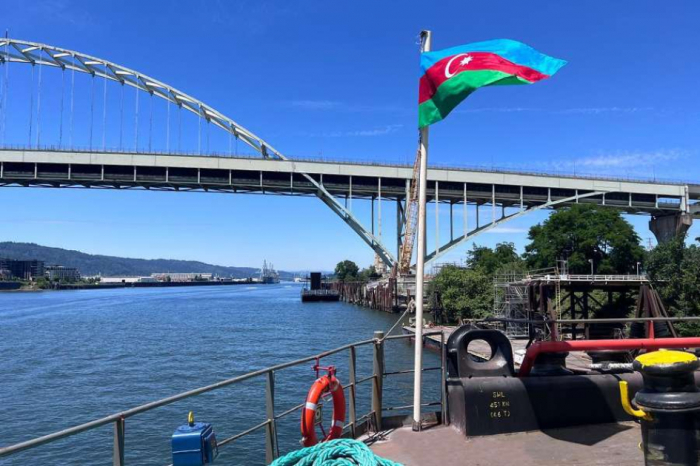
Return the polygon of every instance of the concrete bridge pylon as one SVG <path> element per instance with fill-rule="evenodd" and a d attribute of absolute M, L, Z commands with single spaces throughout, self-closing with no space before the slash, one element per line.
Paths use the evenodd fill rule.
<path fill-rule="evenodd" d="M 691 214 L 687 213 L 676 213 L 674 214 L 657 216 L 653 216 L 649 223 L 649 228 L 655 236 L 658 243 L 662 243 L 667 242 L 680 235 L 685 235 L 693 223 L 693 218 Z"/>

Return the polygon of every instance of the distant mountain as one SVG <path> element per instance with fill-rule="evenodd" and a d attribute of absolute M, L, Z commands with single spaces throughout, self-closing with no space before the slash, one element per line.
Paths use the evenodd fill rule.
<path fill-rule="evenodd" d="M 259 273 L 259 268 L 218 266 L 197 261 L 192 261 L 165 259 L 155 259 L 151 260 L 87 254 L 79 251 L 43 246 L 31 243 L 0 242 L 0 257 L 24 260 L 40 260 L 51 265 L 55 264 L 77 268 L 82 275 L 89 275 L 118 276 L 131 275 L 146 276 L 152 273 L 165 272 L 195 273 L 197 272 L 217 274 L 222 277 L 244 278 L 253 276 Z M 292 280 L 295 273 L 278 271 L 282 280 Z"/>

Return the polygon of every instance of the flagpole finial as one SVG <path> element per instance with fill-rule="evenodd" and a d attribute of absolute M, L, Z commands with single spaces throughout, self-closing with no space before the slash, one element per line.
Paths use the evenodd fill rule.
<path fill-rule="evenodd" d="M 429 30 L 422 30 L 420 33 L 420 38 L 421 52 L 425 52 L 430 50 L 431 48 L 431 40 L 432 32 Z"/>

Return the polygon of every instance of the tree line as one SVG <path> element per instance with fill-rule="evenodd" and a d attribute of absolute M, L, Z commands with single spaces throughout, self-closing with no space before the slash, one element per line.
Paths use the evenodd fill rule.
<path fill-rule="evenodd" d="M 616 210 L 602 208 L 592 204 L 578 204 L 555 211 L 542 223 L 530 228 L 523 254 L 519 254 L 512 242 L 501 242 L 493 248 L 475 245 L 467 252 L 464 265 L 444 265 L 428 284 L 429 308 L 439 312 L 441 321 L 456 322 L 462 319 L 476 319 L 492 316 L 494 309 L 494 277 L 504 274 L 522 275 L 527 271 L 553 268 L 561 261 L 566 261 L 568 274 L 599 274 L 604 275 L 646 273 L 652 285 L 659 293 L 669 313 L 675 316 L 700 316 L 700 244 L 700 238 L 695 238 L 696 244 L 687 244 L 685 237 L 679 237 L 647 251 L 641 245 L 641 240 L 630 223 Z M 369 281 L 380 277 L 372 267 L 361 269 L 353 262 L 346 260 L 336 264 L 335 279 L 351 281 Z M 592 309 L 594 316 L 612 312 L 617 317 L 623 317 L 633 312 L 634 300 L 621 292 L 614 301 L 612 310 L 603 306 Z M 700 324 L 683 324 L 677 326 L 683 335 L 700 335 Z"/>
<path fill-rule="evenodd" d="M 361 281 L 365 282 L 382 277 L 375 269 L 373 266 L 368 267 L 361 270 L 359 268 L 355 262 L 348 260 L 344 260 L 337 264 L 334 271 L 334 278 L 341 281 Z"/>
<path fill-rule="evenodd" d="M 635 274 L 641 267 L 659 293 L 670 314 L 680 316 L 700 316 L 700 248 L 697 244 L 687 245 L 684 236 L 659 245 L 648 252 L 640 244 L 640 239 L 629 222 L 617 211 L 588 204 L 578 204 L 554 212 L 547 220 L 530 228 L 524 254 L 518 254 L 513 243 L 503 242 L 492 248 L 475 245 L 468 251 L 464 267 L 446 265 L 436 275 L 429 286 L 432 307 L 442 310 L 444 320 L 475 319 L 491 316 L 494 309 L 494 277 L 504 273 L 522 273 L 528 270 L 553 268 L 560 260 L 565 260 L 570 274 Z M 615 301 L 616 314 L 627 315 L 633 311 L 634 302 L 622 294 Z M 700 325 L 679 325 L 682 334 L 700 334 Z M 602 308 L 593 311 L 608 311 Z"/>

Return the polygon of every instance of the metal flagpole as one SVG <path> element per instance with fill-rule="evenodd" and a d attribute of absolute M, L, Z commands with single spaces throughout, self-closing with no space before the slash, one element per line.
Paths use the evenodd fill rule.
<path fill-rule="evenodd" d="M 422 339 L 423 329 L 423 301 L 425 254 L 426 197 L 427 183 L 427 165 L 428 149 L 429 127 L 427 126 L 420 129 L 420 156 L 418 224 L 416 282 L 416 311 L 415 326 L 414 389 L 413 431 L 421 431 L 421 394 L 422 372 L 422 355 L 423 343 Z M 421 31 L 421 53 L 431 51 L 431 31 Z"/>

